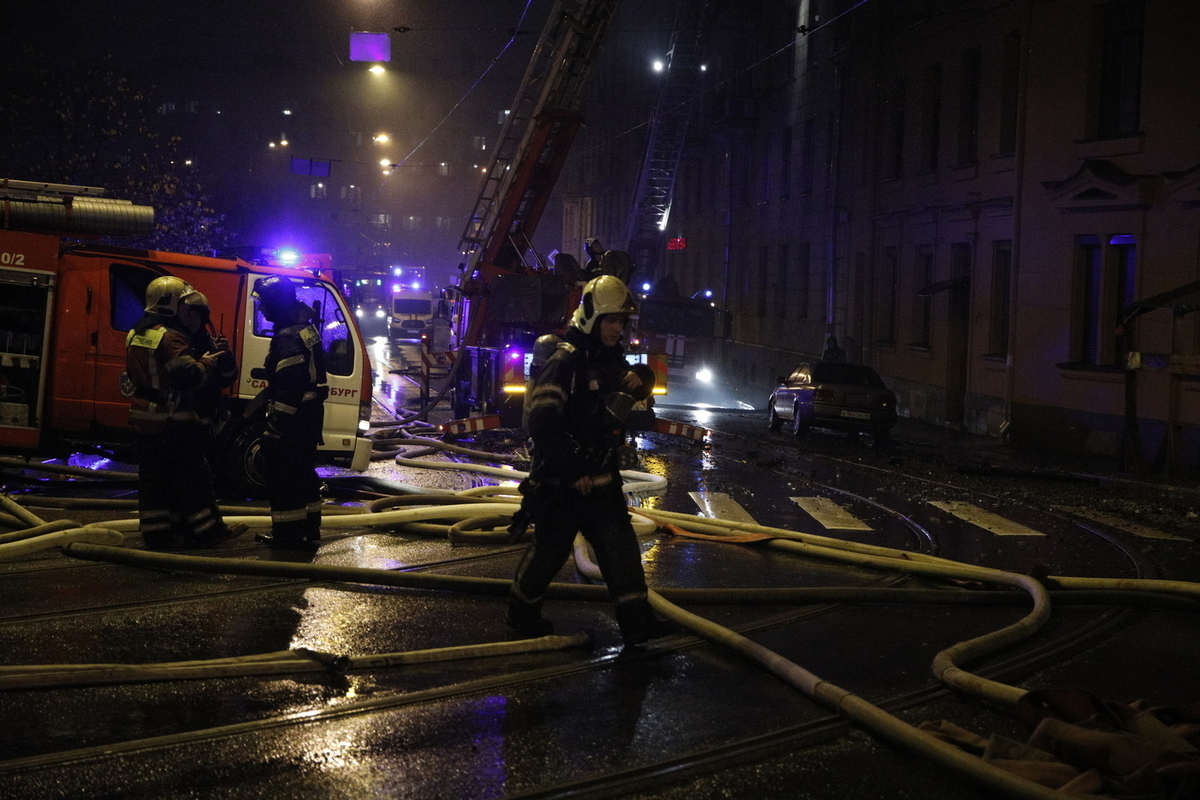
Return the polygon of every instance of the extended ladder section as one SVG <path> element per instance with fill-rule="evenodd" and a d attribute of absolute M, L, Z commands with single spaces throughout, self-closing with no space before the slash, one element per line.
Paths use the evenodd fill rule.
<path fill-rule="evenodd" d="M 676 11 L 676 20 L 655 110 L 649 125 L 644 156 L 625 234 L 627 248 L 634 262 L 642 269 L 653 270 L 656 265 L 662 233 L 667 223 L 676 179 L 701 72 L 700 37 L 710 3 L 706 0 L 679 0 Z"/>
<path fill-rule="evenodd" d="M 530 271 L 524 257 L 580 124 L 579 108 L 587 75 L 620 0 L 559 0 L 555 4 L 511 106 L 480 193 L 460 243 L 461 252 L 471 257 L 464 277 L 469 277 L 482 267 L 485 282 L 493 269 L 518 273 Z"/>

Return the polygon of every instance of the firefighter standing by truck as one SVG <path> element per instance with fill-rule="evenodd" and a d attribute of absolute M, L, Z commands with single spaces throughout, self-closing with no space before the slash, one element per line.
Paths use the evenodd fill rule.
<path fill-rule="evenodd" d="M 323 404 L 328 392 L 324 362 L 325 356 L 320 334 L 310 322 L 311 309 L 297 300 L 295 285 L 287 278 L 277 276 L 259 279 L 253 287 L 263 314 L 274 326 L 265 368 L 269 398 L 263 446 L 264 467 L 272 518 L 272 534 L 257 537 L 272 546 L 291 549 L 315 549 L 320 539 L 321 506 L 320 483 L 316 471 L 316 454 L 321 441 L 324 411 Z"/>
<path fill-rule="evenodd" d="M 588 282 L 563 340 L 538 373 L 527 399 L 528 431 L 533 442 L 531 472 L 520 488 L 534 525 L 533 538 L 519 565 L 509 593 L 507 623 L 519 636 L 540 636 L 552 633 L 552 624 L 541 616 L 544 592 L 570 554 L 576 532 L 581 532 L 592 546 L 615 606 L 615 614 L 626 646 L 636 646 L 669 633 L 669 626 L 654 615 L 649 603 L 639 547 L 621 486 L 621 455 L 628 452 L 623 422 L 635 400 L 648 396 L 653 387 L 653 374 L 635 369 L 626 362 L 620 340 L 630 314 L 636 310 L 632 295 L 622 281 L 608 274 Z"/>
<path fill-rule="evenodd" d="M 215 332 L 211 325 L 211 310 L 207 297 L 198 291 L 183 298 L 184 318 L 190 320 L 191 343 L 194 353 L 218 353 L 217 373 L 194 393 L 195 409 L 205 429 L 210 464 L 215 464 L 216 438 L 229 416 L 225 391 L 237 378 L 237 366 L 227 339 L 221 334 Z"/>
<path fill-rule="evenodd" d="M 154 279 L 147 288 L 145 314 L 126 337 L 127 390 L 130 395 L 129 423 L 135 429 L 139 469 L 139 509 L 140 529 L 147 549 L 164 549 L 179 546 L 211 546 L 245 532 L 245 526 L 226 527 L 217 507 L 213 485 L 213 473 L 207 457 L 210 432 L 197 410 L 198 398 L 210 392 L 225 377 L 231 379 L 237 368 L 229 347 L 201 352 L 194 347 L 193 336 L 203 329 L 208 302 L 188 284 L 177 277 L 165 276 Z"/>

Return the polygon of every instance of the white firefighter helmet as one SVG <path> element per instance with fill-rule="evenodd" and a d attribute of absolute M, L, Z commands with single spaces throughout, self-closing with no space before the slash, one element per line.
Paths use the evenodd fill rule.
<path fill-rule="evenodd" d="M 167 317 L 173 317 L 177 315 L 180 302 L 196 291 L 186 282 L 174 276 L 163 276 L 153 280 L 147 287 L 145 311 Z"/>
<path fill-rule="evenodd" d="M 636 305 L 632 294 L 623 281 L 612 275 L 602 275 L 588 282 L 583 290 L 580 304 L 572 316 L 571 325 L 583 332 L 590 334 L 593 330 L 595 322 L 600 316 L 608 314 L 619 314 L 628 315 L 636 312 Z"/>
<path fill-rule="evenodd" d="M 185 296 L 178 310 L 180 319 L 190 331 L 197 332 L 203 328 L 209 319 L 211 311 L 209 301 L 202 292 L 195 291 Z"/>

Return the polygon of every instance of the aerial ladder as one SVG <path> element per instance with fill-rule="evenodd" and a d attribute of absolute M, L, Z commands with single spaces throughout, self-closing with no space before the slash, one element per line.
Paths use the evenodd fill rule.
<path fill-rule="evenodd" d="M 463 256 L 455 330 L 459 347 L 454 385 L 455 417 L 507 410 L 509 423 L 519 415 L 520 397 L 516 398 L 516 415 L 503 387 L 516 385 L 522 355 L 502 351 L 511 344 L 528 349 L 538 334 L 563 330 L 578 293 L 578 269 L 564 263 L 555 271 L 532 249 L 532 239 L 582 121 L 580 110 L 585 82 L 621 0 L 556 0 L 507 115 L 479 194 L 458 247 Z"/>
<path fill-rule="evenodd" d="M 701 74 L 700 37 L 711 0 L 678 0 L 670 48 L 664 62 L 664 72 L 654 112 L 649 122 L 645 151 L 623 240 L 634 263 L 656 277 L 663 235 L 668 219 L 678 170 Z"/>
<path fill-rule="evenodd" d="M 460 251 L 467 257 L 460 291 L 474 305 L 469 314 L 461 315 L 461 338 L 468 346 L 504 344 L 504 328 L 518 321 L 488 311 L 489 296 L 496 293 L 496 278 L 532 275 L 545 267 L 530 243 L 581 123 L 580 107 L 586 80 L 620 0 L 557 0 L 552 10 L 508 113 L 479 195 L 460 242 Z"/>

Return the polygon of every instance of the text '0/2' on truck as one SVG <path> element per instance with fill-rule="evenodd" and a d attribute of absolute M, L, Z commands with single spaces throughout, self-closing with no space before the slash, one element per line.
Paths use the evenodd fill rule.
<path fill-rule="evenodd" d="M 219 432 L 214 471 L 235 494 L 262 495 L 264 484 L 259 451 L 266 404 L 254 402 L 267 383 L 252 373 L 266 362 L 272 327 L 260 313 L 252 293 L 257 278 L 283 274 L 296 283 L 298 299 L 309 306 L 326 351 L 329 392 L 325 407 L 321 461 L 363 471 L 370 462 L 370 441 L 365 438 L 371 411 L 371 368 L 363 338 L 328 270 L 291 269 L 227 259 L 107 246 L 76 241 L 79 236 L 146 234 L 154 222 L 152 208 L 99 199 L 100 189 L 9 181 L 0 186 L 6 209 L 0 241 L 0 448 L 8 452 L 61 454 L 65 443 L 130 439 L 127 398 L 122 391 L 127 333 L 143 314 L 147 285 L 163 275 L 177 276 L 208 297 L 215 331 L 226 337 L 237 359 L 239 374 L 228 395 L 229 416 Z"/>

